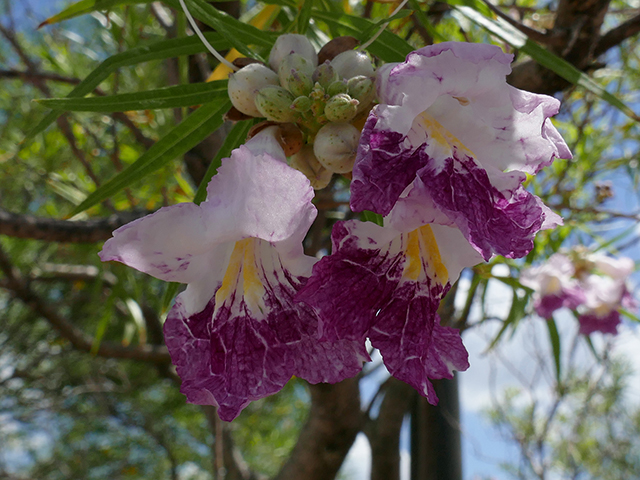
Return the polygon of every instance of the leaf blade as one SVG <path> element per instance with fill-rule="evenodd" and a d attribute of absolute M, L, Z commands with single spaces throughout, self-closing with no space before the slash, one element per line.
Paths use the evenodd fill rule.
<path fill-rule="evenodd" d="M 140 110 L 169 108 L 186 107 L 207 103 L 227 96 L 227 81 L 218 81 L 174 86 L 140 92 L 98 97 L 94 97 L 38 99 L 36 102 L 48 108 L 61 111 L 117 112 Z"/>
<path fill-rule="evenodd" d="M 71 215 L 75 215 L 93 206 L 117 193 L 128 186 L 163 166 L 170 161 L 187 152 L 220 126 L 223 122 L 222 116 L 230 107 L 230 100 L 223 102 L 212 102 L 204 105 L 190 115 L 142 155 L 130 166 L 102 185 L 85 199 L 80 205 L 74 209 Z"/>

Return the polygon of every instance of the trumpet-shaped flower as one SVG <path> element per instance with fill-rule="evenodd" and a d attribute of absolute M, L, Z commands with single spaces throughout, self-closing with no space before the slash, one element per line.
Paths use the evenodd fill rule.
<path fill-rule="evenodd" d="M 520 280 L 522 284 L 534 290 L 534 308 L 539 315 L 550 319 L 554 311 L 564 307 L 576 310 L 581 333 L 587 335 L 597 331 L 604 333 L 617 333 L 617 326 L 621 323 L 620 308 L 637 308 L 637 303 L 631 295 L 627 286 L 627 279 L 633 271 L 634 265 L 633 261 L 627 257 L 615 258 L 597 253 L 587 253 L 577 248 L 571 255 L 554 254 L 542 265 L 529 268 L 522 272 Z"/>
<path fill-rule="evenodd" d="M 534 308 L 537 314 L 544 318 L 551 318 L 554 311 L 564 307 L 575 309 L 586 301 L 585 294 L 578 281 L 574 276 L 575 269 L 570 257 L 556 252 L 544 264 L 524 270 L 520 277 L 520 283 L 534 290 Z"/>
<path fill-rule="evenodd" d="M 355 221 L 337 223 L 332 232 L 333 254 L 322 259 L 313 267 L 313 274 L 296 298 L 311 305 L 320 313 L 321 338 L 332 340 L 355 340 L 364 344 L 366 337 L 381 352 L 385 365 L 391 374 L 413 386 L 433 404 L 437 403 L 437 397 L 429 379 L 452 378 L 453 371 L 468 369 L 468 356 L 457 329 L 441 326 L 436 312 L 441 299 L 459 275 L 462 268 L 479 263 L 483 259 L 470 245 L 458 229 L 439 225 L 400 225 L 381 227 L 375 224 Z"/>
<path fill-rule="evenodd" d="M 422 214 L 433 217 L 435 223 L 456 226 L 486 260 L 496 253 L 512 258 L 524 256 L 532 249 L 535 232 L 558 225 L 562 221 L 537 198 L 521 186 L 527 174 L 534 174 L 557 158 L 570 158 L 572 153 L 548 118 L 558 112 L 559 102 L 551 97 L 524 92 L 508 85 L 505 79 L 510 70 L 511 55 L 504 54 L 497 46 L 448 42 L 423 48 L 409 54 L 403 63 L 383 66 L 378 72 L 377 85 L 380 104 L 371 111 L 364 128 L 353 173 L 351 205 L 355 211 L 370 210 L 387 216 L 397 204 L 407 202 L 407 191 L 413 190 L 413 198 L 421 198 Z"/>
<path fill-rule="evenodd" d="M 367 357 L 366 350 L 354 341 L 317 342 L 318 318 L 311 308 L 292 299 L 310 274 L 314 259 L 303 254 L 302 241 L 317 212 L 312 204 L 313 190 L 304 175 L 286 165 L 284 153 L 276 141 L 271 127 L 262 131 L 245 145 L 233 151 L 230 159 L 225 159 L 207 189 L 208 199 L 200 205 L 186 203 L 163 208 L 153 214 L 121 227 L 105 245 L 101 253 L 102 261 L 115 260 L 166 281 L 186 283 L 187 289 L 177 297 L 164 325 L 165 340 L 173 361 L 182 380 L 182 391 L 192 403 L 217 405 L 221 419 L 232 420 L 251 401 L 278 392 L 293 374 L 312 382 L 335 382 L 356 374 Z"/>

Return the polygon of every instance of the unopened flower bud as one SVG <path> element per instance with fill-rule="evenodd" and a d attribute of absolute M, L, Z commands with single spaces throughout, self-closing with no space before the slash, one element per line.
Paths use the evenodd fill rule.
<path fill-rule="evenodd" d="M 341 36 L 333 39 L 323 46 L 318 53 L 318 63 L 321 64 L 327 60 L 331 61 L 342 52 L 354 49 L 360 43 L 355 37 L 347 36 Z"/>
<path fill-rule="evenodd" d="M 327 94 L 331 97 L 339 94 L 343 94 L 348 92 L 348 88 L 346 82 L 342 80 L 338 80 L 338 81 L 332 83 L 327 89 Z"/>
<path fill-rule="evenodd" d="M 359 103 L 358 100 L 352 99 L 348 94 L 339 94 L 332 97 L 327 103 L 324 110 L 324 113 L 329 121 L 334 122 L 348 122 L 354 118 L 357 112 Z"/>
<path fill-rule="evenodd" d="M 309 180 L 313 188 L 317 190 L 324 188 L 328 185 L 332 177 L 332 172 L 323 167 L 314 155 L 314 148 L 309 145 L 305 145 L 301 150 L 294 155 L 290 157 L 290 166 L 303 173 Z"/>
<path fill-rule="evenodd" d="M 318 84 L 326 90 L 330 85 L 339 79 L 338 75 L 333 67 L 328 61 L 323 64 L 318 66 L 313 73 L 312 78 L 313 82 Z"/>
<path fill-rule="evenodd" d="M 356 155 L 359 141 L 360 133 L 354 126 L 347 123 L 329 123 L 321 128 L 315 138 L 313 149 L 316 157 L 321 164 L 330 171 L 337 173 L 346 173 L 352 171 Z"/>
<path fill-rule="evenodd" d="M 350 50 L 339 54 L 330 62 L 340 79 L 344 78 L 349 79 L 360 75 L 369 77 L 374 75 L 374 68 L 372 63 L 368 56 L 362 51 Z"/>
<path fill-rule="evenodd" d="M 309 97 L 305 96 L 298 96 L 293 102 L 291 108 L 298 112 L 305 112 L 309 111 L 311 107 L 313 102 Z"/>
<path fill-rule="evenodd" d="M 268 85 L 278 85 L 279 83 L 277 74 L 267 67 L 258 63 L 254 63 L 246 66 L 231 75 L 228 82 L 228 93 L 234 107 L 239 111 L 245 114 L 256 117 L 262 116 L 255 104 L 255 99 L 259 90 Z"/>
<path fill-rule="evenodd" d="M 314 68 L 317 64 L 317 55 L 313 46 L 308 39 L 304 35 L 294 34 L 286 34 L 278 37 L 269 55 L 269 64 L 274 71 L 278 71 L 281 63 L 286 56 L 292 53 L 296 53 L 310 61 Z"/>
<path fill-rule="evenodd" d="M 256 96 L 255 100 L 255 104 L 261 115 L 272 121 L 279 122 L 292 122 L 295 118 L 295 111 L 290 108 L 294 99 L 292 94 L 287 90 L 279 86 L 270 85 L 261 89 Z"/>
<path fill-rule="evenodd" d="M 292 71 L 296 71 L 311 77 L 315 68 L 315 67 L 311 62 L 301 55 L 296 53 L 292 53 L 285 56 L 280 64 L 278 71 L 279 78 L 282 86 L 286 88 L 285 81 Z"/>
<path fill-rule="evenodd" d="M 376 92 L 375 89 L 375 85 L 373 81 L 370 77 L 362 76 L 357 76 L 348 80 L 347 84 L 348 90 L 348 94 L 353 98 L 357 99 L 360 103 L 358 110 L 365 108 L 374 100 Z"/>
<path fill-rule="evenodd" d="M 295 52 L 284 57 L 280 65 L 278 72 L 281 86 L 287 89 L 296 97 L 309 94 L 313 86 L 311 79 L 315 66 L 308 60 Z"/>

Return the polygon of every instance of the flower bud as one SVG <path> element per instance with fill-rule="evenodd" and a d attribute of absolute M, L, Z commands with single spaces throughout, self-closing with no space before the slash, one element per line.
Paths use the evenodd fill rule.
<path fill-rule="evenodd" d="M 344 78 L 349 79 L 360 75 L 369 77 L 374 75 L 374 68 L 372 63 L 368 56 L 362 51 L 350 50 L 339 54 L 330 62 L 340 79 Z"/>
<path fill-rule="evenodd" d="M 339 81 L 334 82 L 328 86 L 326 94 L 331 97 L 339 94 L 343 94 L 348 92 L 348 88 L 346 82 L 342 80 L 337 80 Z"/>
<path fill-rule="evenodd" d="M 269 64 L 274 71 L 278 71 L 281 63 L 286 56 L 292 53 L 297 53 L 306 59 L 315 67 L 317 64 L 317 55 L 314 48 L 308 39 L 304 35 L 294 34 L 286 34 L 278 37 L 269 55 Z"/>
<path fill-rule="evenodd" d="M 337 74 L 334 68 L 329 62 L 325 62 L 325 63 L 318 66 L 313 73 L 312 78 L 312 82 L 317 83 L 326 90 L 330 85 L 339 79 Z"/>
<path fill-rule="evenodd" d="M 313 86 L 311 79 L 314 70 L 314 66 L 309 61 L 299 54 L 293 53 L 284 57 L 280 65 L 278 72 L 281 86 L 287 89 L 296 97 L 309 94 Z"/>
<path fill-rule="evenodd" d="M 322 166 L 313 153 L 314 148 L 310 145 L 306 145 L 297 153 L 290 157 L 290 166 L 303 173 L 309 180 L 313 188 L 317 190 L 324 188 L 328 185 L 332 177 L 332 172 Z"/>
<path fill-rule="evenodd" d="M 330 123 L 323 126 L 318 132 L 315 138 L 313 149 L 315 156 L 322 165 L 329 170 L 336 173 L 346 173 L 352 170 L 356 156 L 360 135 L 358 129 L 347 123 Z"/>
<path fill-rule="evenodd" d="M 373 81 L 370 77 L 362 76 L 356 76 L 348 80 L 347 84 L 348 94 L 353 98 L 357 99 L 360 103 L 358 110 L 359 111 L 368 106 L 375 98 L 375 85 Z"/>
<path fill-rule="evenodd" d="M 239 111 L 245 114 L 256 117 L 262 116 L 255 104 L 255 99 L 259 90 L 268 85 L 278 85 L 279 83 L 277 74 L 267 67 L 258 63 L 254 63 L 246 66 L 234 73 L 230 75 L 228 83 L 228 93 L 234 107 Z"/>
<path fill-rule="evenodd" d="M 352 99 L 348 94 L 339 94 L 332 97 L 327 103 L 324 110 L 324 113 L 329 121 L 334 122 L 348 122 L 354 118 L 357 112 L 359 103 L 358 100 Z"/>
<path fill-rule="evenodd" d="M 296 111 L 301 113 L 309 111 L 311 107 L 313 102 L 309 97 L 305 96 L 298 96 L 293 102 L 291 108 Z"/>
<path fill-rule="evenodd" d="M 318 63 L 321 64 L 328 60 L 330 61 L 342 52 L 354 49 L 360 43 L 355 37 L 347 36 L 341 36 L 333 39 L 323 46 L 318 53 Z"/>
<path fill-rule="evenodd" d="M 294 99 L 291 93 L 282 87 L 273 85 L 268 85 L 260 90 L 256 96 L 255 100 L 255 104 L 261 115 L 272 121 L 279 122 L 292 122 L 295 118 L 295 111 L 290 108 Z"/>

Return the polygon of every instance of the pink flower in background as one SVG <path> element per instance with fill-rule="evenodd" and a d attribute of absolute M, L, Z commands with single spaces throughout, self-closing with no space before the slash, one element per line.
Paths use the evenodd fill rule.
<path fill-rule="evenodd" d="M 566 307 L 576 311 L 581 333 L 588 335 L 596 331 L 615 334 L 620 323 L 620 308 L 629 309 L 637 308 L 637 302 L 630 293 L 628 286 L 628 279 L 634 269 L 634 262 L 628 257 L 615 258 L 599 253 L 591 253 L 579 248 L 566 255 L 554 254 L 542 265 L 523 270 L 520 280 L 522 284 L 534 290 L 534 308 L 539 315 L 550 319 L 554 311 Z"/>
<path fill-rule="evenodd" d="M 534 308 L 537 314 L 545 318 L 551 318 L 553 312 L 563 307 L 575 309 L 586 301 L 584 290 L 575 277 L 574 265 L 569 257 L 559 253 L 555 253 L 547 261 L 539 266 L 526 269 L 521 273 L 520 282 L 525 286 L 534 290 Z"/>

